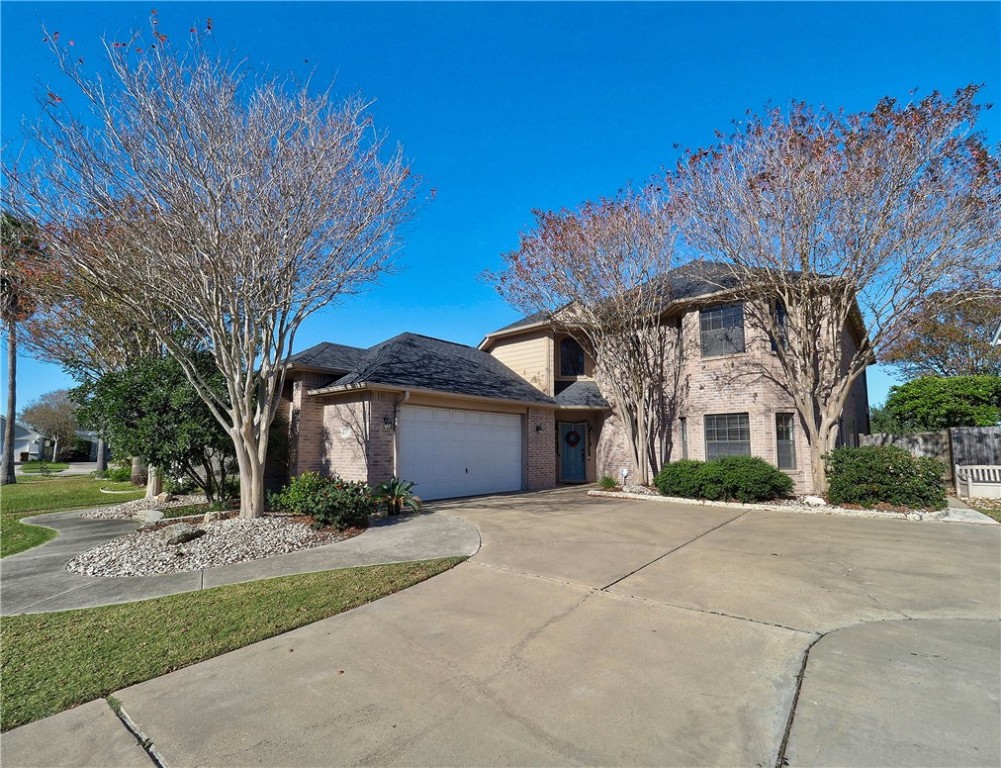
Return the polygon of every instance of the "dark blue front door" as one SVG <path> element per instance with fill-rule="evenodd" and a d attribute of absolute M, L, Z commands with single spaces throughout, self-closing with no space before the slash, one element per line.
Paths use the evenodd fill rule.
<path fill-rule="evenodd" d="M 566 482 L 583 482 L 587 481 L 586 470 L 587 422 L 573 423 L 560 422 L 559 431 L 561 466 L 561 481 Z"/>

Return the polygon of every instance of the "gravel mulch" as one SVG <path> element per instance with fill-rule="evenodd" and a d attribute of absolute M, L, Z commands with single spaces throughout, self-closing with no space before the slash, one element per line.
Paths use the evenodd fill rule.
<path fill-rule="evenodd" d="M 146 497 L 112 506 L 95 508 L 81 513 L 81 517 L 87 519 L 104 519 L 135 520 L 138 512 L 156 509 L 166 509 L 207 503 L 207 497 L 201 493 L 192 495 L 178 496 L 168 502 L 157 501 L 156 497 Z"/>
<path fill-rule="evenodd" d="M 161 542 L 161 530 L 167 526 L 145 527 L 84 552 L 69 562 L 66 567 L 68 572 L 91 576 L 114 577 L 157 575 L 197 570 L 286 554 L 335 542 L 357 534 L 361 531 L 338 532 L 326 529 L 319 530 L 286 515 L 269 515 L 256 519 L 229 519 L 198 525 L 206 534 L 183 544 L 169 545 Z"/>

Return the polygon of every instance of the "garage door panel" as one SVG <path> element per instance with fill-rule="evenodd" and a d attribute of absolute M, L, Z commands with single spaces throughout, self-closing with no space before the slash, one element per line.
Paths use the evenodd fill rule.
<path fill-rule="evenodd" d="M 400 477 L 416 482 L 415 492 L 423 498 L 432 499 L 522 490 L 522 420 L 520 415 L 403 405 L 400 412 L 399 433 Z"/>

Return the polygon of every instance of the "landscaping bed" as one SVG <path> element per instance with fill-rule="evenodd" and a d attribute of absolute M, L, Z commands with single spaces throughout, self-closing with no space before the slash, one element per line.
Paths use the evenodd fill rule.
<path fill-rule="evenodd" d="M 171 520 L 157 522 L 88 550 L 72 559 L 65 568 L 68 572 L 90 576 L 113 577 L 147 576 L 190 571 L 249 561 L 303 550 L 337 542 L 361 533 L 363 529 L 335 530 L 331 528 L 314 528 L 300 517 L 277 513 L 269 513 L 262 518 L 250 519 L 231 518 L 205 523 L 200 517 L 192 519 L 193 525 Z M 167 543 L 165 533 L 185 524 L 194 531 L 203 531 L 191 540 L 175 544 Z"/>

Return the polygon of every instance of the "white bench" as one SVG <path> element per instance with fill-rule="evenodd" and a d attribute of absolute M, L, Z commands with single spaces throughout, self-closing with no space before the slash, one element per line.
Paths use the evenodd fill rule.
<path fill-rule="evenodd" d="M 992 498 L 1001 498 L 1001 466 L 993 465 L 955 465 L 954 474 L 957 495 L 967 497 Z"/>

